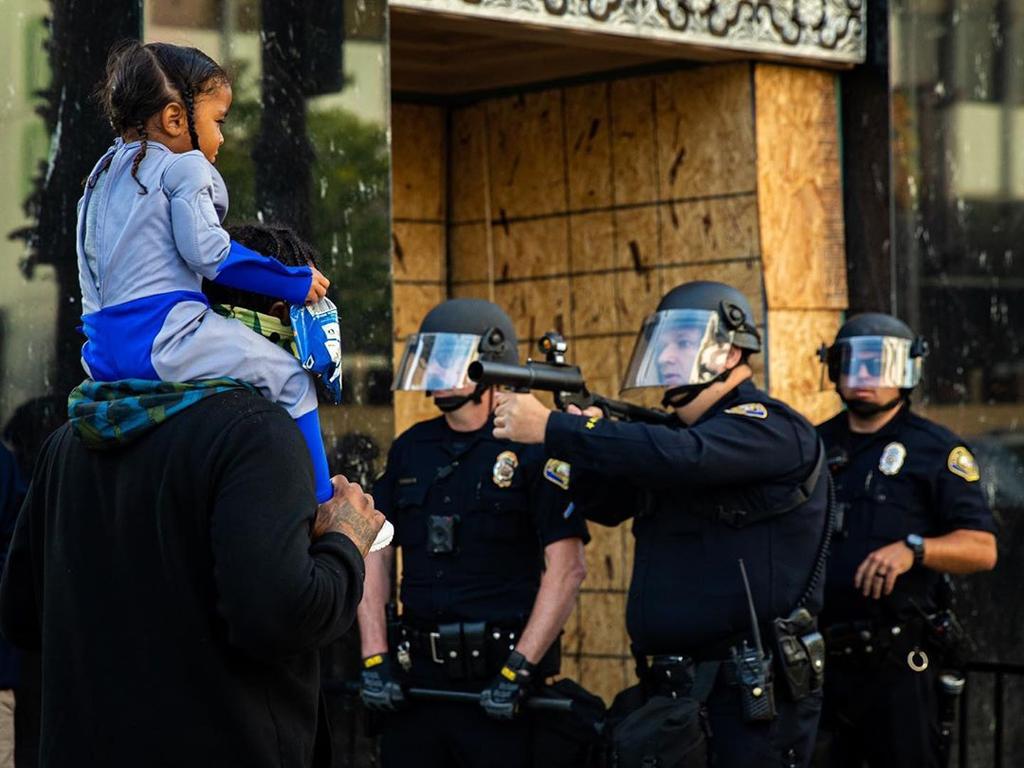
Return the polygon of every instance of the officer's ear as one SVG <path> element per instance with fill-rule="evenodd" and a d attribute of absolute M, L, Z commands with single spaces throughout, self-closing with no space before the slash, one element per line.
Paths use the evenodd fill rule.
<path fill-rule="evenodd" d="M 730 370 L 742 363 L 746 363 L 746 359 L 744 357 L 744 350 L 737 346 L 731 346 L 726 361 L 726 369 Z"/>

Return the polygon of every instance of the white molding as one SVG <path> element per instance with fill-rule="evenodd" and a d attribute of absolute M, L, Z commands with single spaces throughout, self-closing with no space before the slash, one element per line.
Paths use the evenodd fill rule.
<path fill-rule="evenodd" d="M 496 21 L 525 23 L 544 27 L 682 44 L 744 54 L 815 61 L 835 65 L 851 65 L 863 62 L 865 57 L 865 0 L 390 0 L 390 5 L 397 8 L 474 17 Z"/>

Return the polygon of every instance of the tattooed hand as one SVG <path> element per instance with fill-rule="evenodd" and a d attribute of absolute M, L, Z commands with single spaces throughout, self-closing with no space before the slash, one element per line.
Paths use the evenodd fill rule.
<path fill-rule="evenodd" d="M 334 497 L 319 506 L 313 525 L 313 539 L 330 532 L 343 533 L 355 543 L 361 554 L 365 557 L 378 532 L 383 526 L 385 519 L 384 515 L 375 509 L 372 497 L 364 492 L 358 484 L 351 483 L 343 476 L 337 475 L 332 478 Z"/>

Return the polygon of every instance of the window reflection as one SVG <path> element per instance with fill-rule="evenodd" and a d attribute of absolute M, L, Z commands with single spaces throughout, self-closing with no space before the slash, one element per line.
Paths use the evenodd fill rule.
<path fill-rule="evenodd" d="M 894 256 L 897 312 L 932 343 L 916 405 L 923 413 L 961 434 L 975 448 L 986 490 L 1000 526 L 1000 563 L 995 572 L 963 581 L 960 605 L 976 641 L 976 658 L 1020 663 L 1022 656 L 1009 617 L 1017 605 L 1020 568 L 1016 554 L 1017 518 L 1024 509 L 1024 292 L 1024 6 L 1011 0 L 902 0 L 890 6 Z M 991 720 L 983 693 L 972 707 L 973 734 L 982 734 Z M 979 743 L 971 748 L 980 755 L 992 745 Z"/>

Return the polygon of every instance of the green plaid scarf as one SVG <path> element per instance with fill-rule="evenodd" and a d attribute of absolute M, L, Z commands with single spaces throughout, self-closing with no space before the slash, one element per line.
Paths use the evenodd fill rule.
<path fill-rule="evenodd" d="M 110 382 L 97 382 L 87 378 L 69 394 L 68 407 L 69 420 L 73 430 L 86 446 L 96 449 L 110 449 L 126 445 L 190 406 L 210 396 L 235 389 L 257 390 L 250 384 L 230 378 L 221 378 L 190 382 L 166 382 L 136 379 L 128 379 Z"/>
<path fill-rule="evenodd" d="M 276 317 L 242 307 L 216 304 L 210 308 L 218 315 L 237 320 L 247 327 L 298 358 L 294 329 L 290 326 L 284 324 Z"/>

